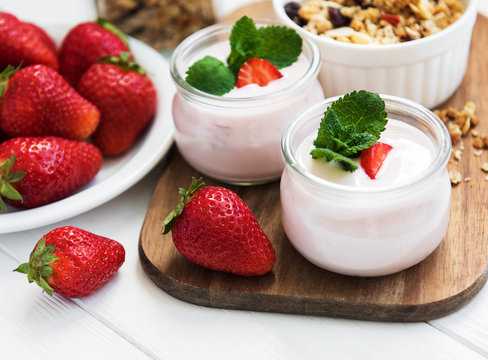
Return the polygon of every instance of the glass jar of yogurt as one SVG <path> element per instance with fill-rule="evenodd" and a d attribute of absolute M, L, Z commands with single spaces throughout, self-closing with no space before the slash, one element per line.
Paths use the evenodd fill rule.
<path fill-rule="evenodd" d="M 320 66 L 320 54 L 316 45 L 308 40 L 303 38 L 302 52 L 297 61 L 288 67 L 280 69 L 283 77 L 263 87 L 253 84 L 237 88 L 222 96 L 208 94 L 193 87 L 185 81 L 186 72 L 192 64 L 208 55 L 215 57 L 224 62 L 230 52 L 229 36 L 234 23 L 221 23 L 203 29 L 184 40 L 177 48 L 172 57 L 170 67 L 172 77 L 178 89 L 173 102 L 173 116 L 175 127 L 175 142 L 181 154 L 192 167 L 206 175 L 224 182 L 242 185 L 251 185 L 273 181 L 280 177 L 284 167 L 280 149 L 281 135 L 292 116 L 299 111 L 308 107 L 324 98 L 323 91 L 317 77 Z M 256 26 L 283 25 L 278 23 L 259 21 Z"/>
<path fill-rule="evenodd" d="M 338 98 L 327 99 L 293 118 L 284 133 L 282 140 L 282 151 L 286 165 L 281 180 L 281 192 L 282 222 L 288 238 L 295 248 L 307 259 L 318 266 L 334 272 L 355 276 L 378 276 L 390 274 L 403 270 L 420 262 L 435 250 L 446 233 L 450 214 L 451 185 L 446 166 L 450 156 L 451 144 L 449 133 L 441 120 L 430 111 L 417 103 L 391 96 L 381 95 L 388 115 L 388 123 L 379 140 L 393 146 L 375 179 L 370 179 L 361 167 L 353 173 L 342 171 L 336 164 L 312 159 L 310 152 L 325 110 Z"/>

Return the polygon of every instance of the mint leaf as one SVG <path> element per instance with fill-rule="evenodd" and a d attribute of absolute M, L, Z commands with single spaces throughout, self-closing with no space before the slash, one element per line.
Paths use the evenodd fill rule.
<path fill-rule="evenodd" d="M 385 128 L 387 121 L 384 101 L 376 94 L 362 90 L 348 94 L 334 102 L 326 111 L 321 121 L 317 136 L 313 143 L 316 148 L 310 153 L 314 159 L 323 158 L 327 161 L 339 161 L 346 171 L 353 171 L 357 169 L 357 165 L 351 159 L 359 156 L 361 151 L 374 145 L 380 137 L 380 134 Z"/>
<path fill-rule="evenodd" d="M 333 161 L 337 161 L 340 163 L 344 170 L 352 172 L 358 168 L 357 164 L 351 159 L 348 157 L 344 156 L 329 149 L 323 148 L 316 148 L 311 151 L 311 154 L 314 159 L 324 158 L 328 162 Z"/>
<path fill-rule="evenodd" d="M 260 47 L 263 40 L 258 35 L 258 31 L 254 22 L 254 21 L 246 16 L 244 16 L 234 24 L 230 37 L 231 52 L 227 60 L 230 69 L 236 74 L 238 73 L 239 69 L 243 63 L 254 56 Z"/>
<path fill-rule="evenodd" d="M 297 34 L 295 30 L 281 26 L 269 26 L 267 27 L 262 27 L 257 30 L 259 37 L 263 40 L 257 52 L 253 57 L 263 58 L 269 61 L 279 69 L 289 66 L 297 60 L 302 50 L 302 38 Z"/>
<path fill-rule="evenodd" d="M 362 90 L 361 91 L 348 94 L 334 102 L 331 107 L 336 113 L 342 124 L 346 126 L 350 124 L 354 125 L 359 133 L 367 132 L 379 138 L 380 134 L 385 128 L 387 122 L 386 118 L 387 114 L 385 110 L 385 106 L 384 102 L 378 94 L 373 93 Z"/>
<path fill-rule="evenodd" d="M 188 84 L 202 91 L 212 94 L 221 96 L 232 90 L 235 85 L 235 77 L 231 70 L 221 61 L 211 56 L 207 56 L 192 65 L 187 71 L 187 75 L 186 80 Z"/>

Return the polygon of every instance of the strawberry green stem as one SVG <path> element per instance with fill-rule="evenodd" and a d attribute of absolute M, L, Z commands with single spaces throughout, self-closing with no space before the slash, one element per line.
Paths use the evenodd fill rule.
<path fill-rule="evenodd" d="M 14 67 L 10 65 L 8 65 L 0 74 L 0 97 L 2 97 L 2 96 L 5 91 L 6 90 L 8 81 L 13 74 L 19 70 L 21 65 Z"/>
<path fill-rule="evenodd" d="M 14 271 L 26 274 L 30 284 L 34 281 L 51 296 L 53 293 L 53 288 L 47 283 L 46 278 L 54 271 L 49 265 L 58 259 L 53 253 L 55 249 L 54 243 L 46 246 L 46 240 L 44 236 L 31 253 L 30 258 L 28 263 L 23 263 L 17 268 L 12 271 Z"/>
<path fill-rule="evenodd" d="M 133 60 L 130 59 L 132 55 L 127 52 L 120 52 L 119 56 L 108 55 L 101 57 L 98 61 L 98 63 L 107 64 L 112 64 L 118 66 L 123 69 L 129 71 L 133 71 L 137 72 L 142 75 L 146 75 L 146 70 L 144 69 L 137 63 Z"/>
<path fill-rule="evenodd" d="M 22 200 L 22 197 L 19 193 L 11 184 L 17 182 L 21 180 L 26 176 L 26 172 L 20 171 L 10 172 L 16 160 L 16 156 L 15 154 L 10 157 L 4 160 L 0 164 L 0 209 L 7 213 L 7 210 L 3 197 L 13 200 Z"/>
<path fill-rule="evenodd" d="M 111 32 L 121 39 L 128 48 L 129 46 L 127 36 L 119 29 L 114 25 L 105 19 L 103 18 L 98 18 L 96 22 L 101 26 L 107 30 Z"/>
<path fill-rule="evenodd" d="M 179 193 L 181 197 L 177 206 L 174 210 L 170 212 L 166 218 L 163 223 L 163 234 L 167 234 L 171 230 L 175 220 L 182 212 L 185 205 L 190 201 L 193 196 L 197 191 L 205 186 L 205 184 L 201 178 L 197 180 L 192 176 L 192 182 L 187 190 L 183 188 L 179 188 Z"/>

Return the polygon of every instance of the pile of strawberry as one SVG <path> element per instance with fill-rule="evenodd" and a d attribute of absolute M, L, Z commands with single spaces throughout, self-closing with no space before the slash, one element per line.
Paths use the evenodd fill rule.
<path fill-rule="evenodd" d="M 156 89 L 144 70 L 135 62 L 124 35 L 106 21 L 88 22 L 80 24 L 71 29 L 64 39 L 58 51 L 56 44 L 43 29 L 33 24 L 22 21 L 8 13 L 0 12 L 0 208 L 6 211 L 6 203 L 19 208 L 31 208 L 41 206 L 65 198 L 93 179 L 100 169 L 103 156 L 118 156 L 127 152 L 140 134 L 153 118 L 156 110 L 157 96 Z"/>

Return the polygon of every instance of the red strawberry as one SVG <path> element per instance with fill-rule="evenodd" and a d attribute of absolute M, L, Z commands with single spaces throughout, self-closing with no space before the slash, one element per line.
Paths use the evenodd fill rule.
<path fill-rule="evenodd" d="M 36 33 L 42 43 L 50 49 L 56 54 L 57 52 L 57 47 L 55 41 L 40 27 L 35 24 L 27 22 L 23 22 L 24 26 L 25 26 L 31 29 L 32 31 Z"/>
<path fill-rule="evenodd" d="M 32 24 L 22 22 L 13 15 L 4 12 L 0 12 L 0 72 L 8 65 L 17 66 L 21 64 L 24 66 L 35 64 L 43 64 L 57 70 L 59 65 L 56 53 L 46 42 L 46 36 L 52 41 L 42 29 L 34 30 Z M 42 31 L 45 35 L 40 35 Z"/>
<path fill-rule="evenodd" d="M 99 122 L 100 114 L 96 107 L 80 95 L 53 69 L 42 65 L 33 65 L 16 71 L 8 67 L 0 76 L 0 127 L 8 136 L 39 136 L 50 135 L 73 139 L 84 139 L 93 133 Z"/>
<path fill-rule="evenodd" d="M 381 167 L 388 154 L 392 148 L 392 146 L 381 142 L 377 142 L 376 144 L 362 151 L 360 159 L 361 165 L 367 174 L 371 179 L 375 179 L 377 174 Z"/>
<path fill-rule="evenodd" d="M 236 87 L 239 88 L 251 84 L 257 84 L 262 87 L 268 85 L 269 82 L 280 78 L 283 76 L 280 72 L 272 63 L 267 60 L 258 58 L 251 58 L 242 65 L 239 70 L 237 77 Z"/>
<path fill-rule="evenodd" d="M 170 213 L 164 222 L 164 234 L 172 230 L 173 242 L 180 253 L 192 262 L 212 270 L 227 272 L 239 275 L 248 276 L 263 275 L 271 270 L 275 262 L 275 252 L 271 244 L 248 207 L 237 194 L 226 188 L 209 186 L 205 187 L 203 181 L 194 179 L 188 190 L 180 189 L 181 199 L 176 209 Z"/>
<path fill-rule="evenodd" d="M 93 135 L 93 141 L 101 150 L 104 155 L 117 156 L 127 151 L 147 124 L 151 121 L 156 111 L 157 93 L 151 80 L 139 66 L 133 62 L 129 62 L 130 53 L 122 53 L 120 57 L 110 57 L 104 58 L 103 62 L 92 65 L 79 81 L 78 90 L 83 96 L 97 106 L 101 114 L 100 124 Z"/>
<path fill-rule="evenodd" d="M 59 53 L 60 72 L 72 86 L 76 87 L 79 80 L 83 74 L 90 66 L 98 61 L 101 57 L 109 55 L 117 56 L 122 52 L 129 52 L 126 36 L 111 24 L 104 20 L 100 19 L 96 22 L 88 22 L 80 24 L 71 29 L 62 42 Z"/>
<path fill-rule="evenodd" d="M 102 158 L 101 153 L 94 145 L 84 142 L 53 137 L 19 137 L 10 139 L 0 144 L 0 208 L 6 211 L 2 196 L 7 203 L 20 208 L 32 208 L 47 204 L 65 198 L 94 178 L 101 166 Z"/>
<path fill-rule="evenodd" d="M 64 226 L 50 231 L 38 241 L 32 252 L 28 263 L 21 264 L 15 271 L 27 274 L 29 283 L 34 281 L 50 295 L 54 292 L 65 297 L 74 298 L 82 297 L 90 294 L 97 290 L 111 279 L 123 263 L 125 259 L 125 251 L 122 245 L 116 241 L 89 232 L 72 226 Z"/>

